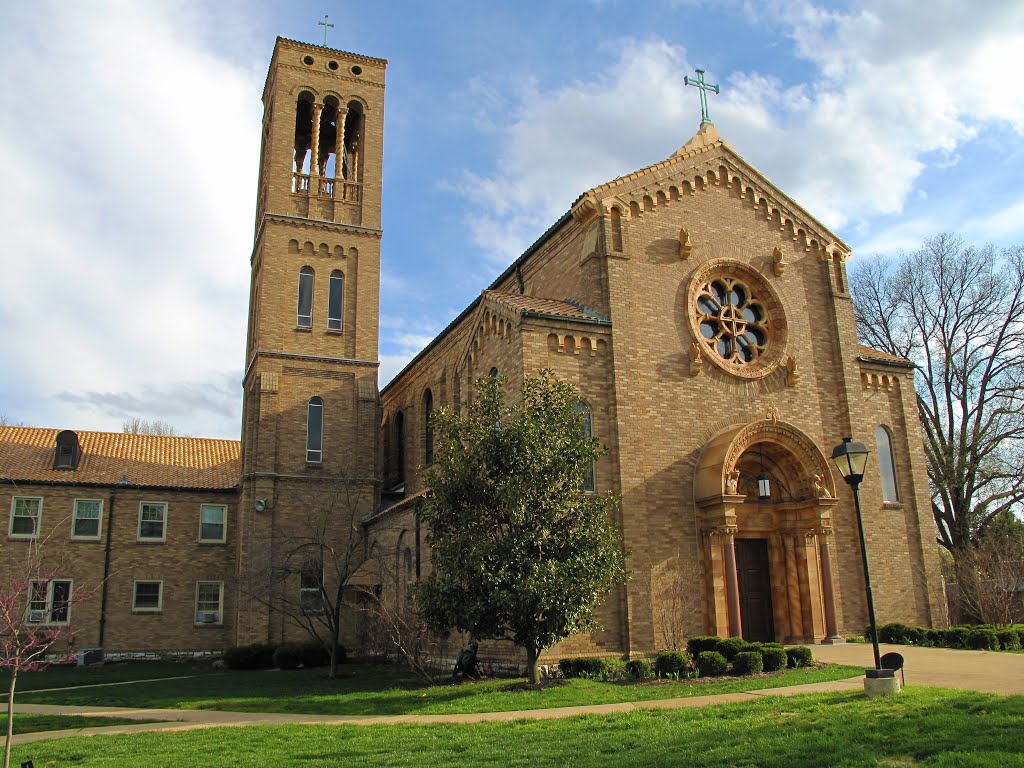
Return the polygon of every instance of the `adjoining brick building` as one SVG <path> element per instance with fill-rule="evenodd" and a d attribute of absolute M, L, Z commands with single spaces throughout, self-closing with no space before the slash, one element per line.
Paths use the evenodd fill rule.
<path fill-rule="evenodd" d="M 289 634 L 281 617 L 232 591 L 234 579 L 275 559 L 275 549 L 295 534 L 303 512 L 340 484 L 354 491 L 368 549 L 390 562 L 375 578 L 397 596 L 430 566 L 415 506 L 432 450 L 429 415 L 443 404 L 464 407 L 477 377 L 498 372 L 514 387 L 544 367 L 577 386 L 590 414 L 590 429 L 610 450 L 594 467 L 594 491 L 622 496 L 617 519 L 634 577 L 601 606 L 602 631 L 567 639 L 554 653 L 643 653 L 655 650 L 675 631 L 818 643 L 862 630 L 867 616 L 852 498 L 826 457 L 844 435 L 854 435 L 875 449 L 862 491 L 878 618 L 930 625 L 945 622 L 911 363 L 858 345 L 845 272 L 848 246 L 738 155 L 707 121 L 687 144 L 663 161 L 590 190 L 377 395 L 377 345 L 384 61 L 278 38 L 264 93 L 265 114 L 254 244 L 241 442 L 81 433 L 78 469 L 59 469 L 56 430 L 0 429 L 0 504 L 12 509 L 3 567 L 13 567 L 22 535 L 63 525 L 85 580 L 107 572 L 104 602 L 81 607 L 82 642 L 118 649 L 219 648 L 231 641 L 280 640 Z M 74 536 L 80 509 L 85 521 L 98 514 L 97 535 Z M 220 521 L 223 540 L 206 540 Z M 688 599 L 675 609 L 681 586 Z"/>

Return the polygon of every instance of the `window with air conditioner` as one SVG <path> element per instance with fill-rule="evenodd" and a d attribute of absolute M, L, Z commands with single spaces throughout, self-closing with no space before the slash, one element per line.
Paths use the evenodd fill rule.
<path fill-rule="evenodd" d="M 35 581 L 31 583 L 28 609 L 26 616 L 26 622 L 30 624 L 68 624 L 70 620 L 71 599 L 73 584 L 72 580 L 62 579 L 53 579 L 48 581 Z"/>
<path fill-rule="evenodd" d="M 195 624 L 200 625 L 221 625 L 223 621 L 223 582 L 197 582 L 196 597 Z"/>

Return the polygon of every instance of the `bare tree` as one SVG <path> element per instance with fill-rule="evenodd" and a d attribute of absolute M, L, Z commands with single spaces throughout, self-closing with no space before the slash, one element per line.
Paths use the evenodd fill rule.
<path fill-rule="evenodd" d="M 0 427 L 18 427 L 25 426 L 23 422 L 13 420 L 4 413 L 0 411 Z"/>
<path fill-rule="evenodd" d="M 924 434 L 928 473 L 939 543 L 959 559 L 1000 515 L 1019 512 L 1024 495 L 1024 248 L 1018 246 L 997 253 L 992 246 L 974 247 L 947 233 L 928 239 L 920 250 L 902 255 L 894 265 L 876 256 L 852 271 L 850 282 L 861 341 L 875 348 L 906 357 L 918 366 L 915 378 L 919 415 Z"/>
<path fill-rule="evenodd" d="M 259 569 L 239 575 L 238 590 L 279 615 L 287 622 L 304 631 L 330 654 L 330 678 L 336 677 L 339 660 L 337 652 L 344 623 L 352 613 L 353 578 L 368 563 L 368 542 L 362 520 L 372 508 L 373 489 L 367 483 L 338 479 L 320 494 L 281 533 L 268 563 Z"/>
<path fill-rule="evenodd" d="M 172 425 L 168 422 L 157 419 L 151 421 L 140 417 L 133 417 L 125 420 L 122 426 L 122 432 L 128 434 L 141 434 L 163 436 L 180 436 L 180 432 Z"/>
<path fill-rule="evenodd" d="M 965 550 L 952 564 L 952 574 L 956 587 L 955 593 L 961 617 L 995 625 L 1007 625 L 1024 620 L 1024 532 L 1024 525 L 1014 519 L 1007 519 L 995 523 L 970 547 Z"/>
<path fill-rule="evenodd" d="M 70 658 L 71 650 L 55 651 L 54 646 L 70 640 L 74 633 L 73 607 L 94 595 L 98 587 L 74 583 L 68 576 L 72 571 L 69 557 L 64 551 L 46 559 L 42 556 L 44 541 L 37 539 L 25 543 L 25 558 L 18 568 L 11 570 L 0 584 L 0 667 L 10 672 L 7 700 L 7 718 L 3 768 L 9 768 L 11 742 L 13 730 L 13 710 L 14 696 L 19 674 L 43 670 L 52 664 Z"/>
<path fill-rule="evenodd" d="M 389 595 L 373 590 L 363 589 L 360 593 L 362 607 L 365 617 L 364 630 L 370 645 L 389 658 L 394 658 L 404 664 L 416 678 L 427 684 L 433 684 L 439 660 L 447 646 L 444 640 L 431 633 L 413 601 L 401 595 Z"/>
<path fill-rule="evenodd" d="M 651 600 L 657 633 L 656 638 L 659 648 L 671 650 L 685 650 L 692 630 L 698 623 L 703 612 L 704 596 L 701 571 L 695 561 L 685 561 L 677 557 L 661 568 L 652 571 L 651 582 Z"/>

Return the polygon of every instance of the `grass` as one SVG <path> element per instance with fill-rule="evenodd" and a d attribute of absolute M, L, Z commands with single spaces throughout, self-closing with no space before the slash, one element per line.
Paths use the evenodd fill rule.
<path fill-rule="evenodd" d="M 136 681 L 146 679 L 155 679 L 202 674 L 202 670 L 189 664 L 178 662 L 157 662 L 132 662 L 80 667 L 76 666 L 52 666 L 40 672 L 22 673 L 18 676 L 17 691 L 22 692 L 42 689 Z M 11 675 L 4 669 L 0 674 L 0 689 L 6 692 Z"/>
<path fill-rule="evenodd" d="M 324 670 L 199 672 L 187 679 L 168 679 L 136 685 L 97 685 L 94 677 L 88 687 L 20 693 L 16 698 L 18 703 L 114 706 L 141 708 L 201 709 L 229 711 L 361 715 L 444 714 L 505 711 L 650 700 L 736 692 L 842 679 L 862 674 L 862 668 L 826 665 L 746 678 L 631 684 L 611 683 L 578 679 L 559 687 L 538 691 L 516 692 L 501 691 L 510 681 L 504 679 L 424 688 L 393 667 L 355 664 L 344 666 L 345 677 L 333 681 L 326 679 Z M 53 687 L 36 681 L 36 688 Z"/>
<path fill-rule="evenodd" d="M 96 717 L 65 715 L 58 715 L 15 713 L 12 732 L 16 734 L 110 726 L 144 723 L 163 722 L 158 720 L 146 720 L 109 717 Z"/>
<path fill-rule="evenodd" d="M 239 768 L 311 768 L 336 765 L 513 768 L 552 768 L 727 767 L 789 768 L 911 766 L 926 768 L 1024 768 L 1024 742 L 1019 733 L 1024 717 L 1024 697 L 911 687 L 898 696 L 867 700 L 861 693 L 836 693 L 788 698 L 759 698 L 744 703 L 683 710 L 656 710 L 552 720 L 470 724 L 359 726 L 271 726 L 68 739 L 16 746 L 14 764 L 32 758 L 36 765 L 154 768 L 200 765 Z"/>

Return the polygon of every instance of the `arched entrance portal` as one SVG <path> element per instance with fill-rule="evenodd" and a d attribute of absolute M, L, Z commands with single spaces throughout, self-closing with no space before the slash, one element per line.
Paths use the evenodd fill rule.
<path fill-rule="evenodd" d="M 805 434 L 792 425 L 772 418 L 724 429 L 706 445 L 697 466 L 695 480 L 695 505 L 707 578 L 708 630 L 722 636 L 741 636 L 749 640 L 807 643 L 836 638 L 836 626 L 829 538 L 832 531 L 831 508 L 837 501 L 831 469 L 823 454 Z"/>

